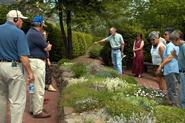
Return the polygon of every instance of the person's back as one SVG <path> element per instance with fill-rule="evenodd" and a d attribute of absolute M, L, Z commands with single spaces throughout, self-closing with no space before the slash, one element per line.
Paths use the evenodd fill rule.
<path fill-rule="evenodd" d="M 19 56 L 21 54 L 18 54 L 24 50 L 22 49 L 17 49 L 17 45 L 23 45 L 28 42 L 26 41 L 28 40 L 26 40 L 24 32 L 16 27 L 13 23 L 9 22 L 4 23 L 6 24 L 0 25 L 0 34 L 3 36 L 0 36 L 0 58 L 3 59 L 10 60 L 14 60 L 18 61 L 19 59 L 18 55 Z M 25 38 L 25 41 L 23 42 L 19 42 L 17 41 L 20 36 L 23 38 Z M 24 52 L 26 52 L 25 50 Z"/>
<path fill-rule="evenodd" d="M 44 50 L 45 47 L 47 47 L 47 43 L 43 36 L 41 32 L 37 31 L 36 29 L 32 27 L 33 28 L 30 28 L 26 35 L 27 36 L 30 52 L 30 56 L 33 57 L 37 58 L 46 59 L 47 57 L 47 52 L 45 51 Z"/>
<path fill-rule="evenodd" d="M 21 12 L 17 10 L 11 10 L 7 15 L 7 21 L 4 25 L 0 25 L 0 123 L 5 123 L 6 118 L 7 104 L 7 103 L 9 99 L 10 115 L 10 122 L 13 123 L 22 123 L 23 119 L 23 117 L 26 101 L 26 82 L 23 73 L 23 67 L 25 68 L 24 69 L 27 74 L 27 82 L 33 81 L 34 77 L 31 69 L 29 63 L 28 57 L 27 57 L 29 54 L 29 50 L 26 37 L 23 31 L 20 30 L 21 26 L 22 28 L 23 20 L 21 19 L 25 19 L 28 17 L 23 16 Z"/>

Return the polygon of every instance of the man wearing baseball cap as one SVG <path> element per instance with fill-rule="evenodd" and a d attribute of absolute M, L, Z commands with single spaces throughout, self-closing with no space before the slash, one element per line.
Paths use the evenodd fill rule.
<path fill-rule="evenodd" d="M 29 60 L 27 56 L 30 54 L 27 41 L 26 36 L 22 30 L 20 28 L 22 27 L 23 21 L 22 19 L 26 19 L 28 17 L 23 16 L 21 12 L 17 10 L 12 10 L 8 12 L 7 17 L 7 22 L 4 24 L 0 25 L 0 123 L 5 123 L 7 101 L 9 101 L 10 113 L 10 122 L 13 123 L 22 123 L 23 116 L 25 108 L 26 100 L 26 81 L 30 82 L 34 80 L 34 76 L 31 69 L 29 62 Z M 23 73 L 23 67 L 27 74 L 27 80 L 25 80 Z"/>
<path fill-rule="evenodd" d="M 35 118 L 46 118 L 51 116 L 46 110 L 45 111 L 43 106 L 44 102 L 45 84 L 45 63 L 48 56 L 47 52 L 51 50 L 52 45 L 51 44 L 46 42 L 46 40 L 42 34 L 43 28 L 45 25 L 42 16 L 35 16 L 32 21 L 32 26 L 27 33 L 27 37 L 30 51 L 30 59 L 31 67 L 35 76 L 35 81 L 34 83 L 35 87 L 35 91 L 34 93 L 30 95 L 30 113 L 34 115 L 32 116 Z"/>

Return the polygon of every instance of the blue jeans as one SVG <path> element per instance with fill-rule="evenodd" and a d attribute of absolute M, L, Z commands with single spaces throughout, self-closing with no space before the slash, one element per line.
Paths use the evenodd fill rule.
<path fill-rule="evenodd" d="M 180 73 L 180 81 L 181 89 L 180 93 L 181 97 L 180 95 L 181 103 L 180 101 L 182 108 L 185 108 L 185 73 Z"/>
<path fill-rule="evenodd" d="M 180 101 L 179 90 L 179 74 L 177 73 L 171 73 L 169 74 L 164 76 L 165 80 L 166 80 L 167 88 L 167 92 L 169 99 L 173 105 L 179 106 Z"/>
<path fill-rule="evenodd" d="M 121 52 L 120 50 L 112 50 L 112 62 L 114 66 L 114 69 L 120 74 L 122 74 L 122 65 Z"/>

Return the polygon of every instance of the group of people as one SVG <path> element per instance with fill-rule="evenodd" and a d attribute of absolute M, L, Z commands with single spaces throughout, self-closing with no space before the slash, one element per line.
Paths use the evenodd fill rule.
<path fill-rule="evenodd" d="M 160 91 L 161 89 L 163 92 L 167 91 L 167 102 L 171 105 L 180 107 L 185 108 L 185 53 L 185 43 L 183 39 L 183 34 L 181 31 L 175 30 L 171 28 L 167 28 L 169 29 L 166 29 L 164 34 L 164 38 L 160 37 L 159 32 L 160 31 L 153 31 L 149 33 L 149 38 L 151 42 L 152 46 L 150 51 L 151 55 L 152 62 L 155 69 L 155 73 L 158 79 Z M 112 50 L 111 54 L 112 58 L 112 62 L 116 71 L 121 75 L 123 74 L 122 67 L 122 61 L 124 45 L 124 41 L 122 35 L 116 32 L 116 28 L 112 27 L 111 29 L 110 27 L 110 36 L 99 41 L 95 42 L 95 44 L 106 42 L 110 42 L 111 48 Z M 142 77 L 142 74 L 144 70 L 144 54 L 143 50 L 144 46 L 143 35 L 140 33 L 138 33 L 134 42 L 133 47 L 133 56 L 132 73 L 137 77 Z"/>
<path fill-rule="evenodd" d="M 6 23 L 0 25 L 0 85 L 0 123 L 6 123 L 6 115 L 8 110 L 7 108 L 7 104 L 9 101 L 10 115 L 10 123 L 23 123 L 23 116 L 25 108 L 26 100 L 26 92 L 27 84 L 33 83 L 34 87 L 34 93 L 29 95 L 30 99 L 29 111 L 31 115 L 35 118 L 47 118 L 51 116 L 49 112 L 44 109 L 44 99 L 45 89 L 46 65 L 49 56 L 48 52 L 52 49 L 52 45 L 48 42 L 46 38 L 43 34 L 45 24 L 42 16 L 35 16 L 32 20 L 31 25 L 32 25 L 26 35 L 21 29 L 23 24 L 23 20 L 28 18 L 23 16 L 21 12 L 17 10 L 12 10 L 7 13 L 6 19 L 7 19 Z M 52 88 L 51 87 L 49 82 L 48 87 Z M 53 88 L 52 89 L 53 91 L 57 91 Z"/>
<path fill-rule="evenodd" d="M 42 16 L 36 16 L 32 19 L 31 26 L 26 35 L 21 29 L 23 23 L 23 19 L 27 19 L 27 17 L 23 16 L 21 12 L 17 10 L 10 10 L 7 15 L 7 23 L 0 25 L 0 94 L 0 122 L 5 123 L 5 120 L 7 108 L 7 103 L 9 100 L 11 123 L 22 123 L 24 110 L 25 110 L 26 98 L 26 82 L 34 84 L 35 89 L 33 94 L 30 94 L 30 114 L 32 114 L 34 118 L 46 118 L 52 116 L 44 108 L 44 100 L 45 88 L 50 88 L 52 91 L 56 91 L 49 82 L 47 87 L 45 83 L 47 77 L 46 72 L 47 71 L 46 66 L 50 66 L 49 56 L 49 52 L 52 48 L 52 45 L 46 41 L 47 37 L 44 30 L 45 25 Z M 149 38 L 152 44 L 151 50 L 152 62 L 156 68 L 156 72 L 159 78 L 159 86 L 161 90 L 165 89 L 164 85 L 166 80 L 167 89 L 167 93 L 169 101 L 172 105 L 181 107 L 185 108 L 185 43 L 183 40 L 183 35 L 181 31 L 175 30 L 166 30 L 164 34 L 164 39 L 160 37 L 158 31 L 153 31 L 149 34 Z M 124 46 L 124 41 L 122 35 L 116 32 L 116 28 L 112 27 L 110 30 L 110 36 L 99 41 L 95 42 L 96 43 L 110 42 L 111 47 L 112 51 L 111 55 L 112 57 L 112 62 L 115 68 L 119 74 L 123 75 L 122 64 L 122 60 L 125 55 L 123 54 Z M 144 45 L 143 36 L 141 33 L 138 33 L 134 42 L 133 47 L 133 66 L 132 73 L 135 75 L 133 76 L 142 77 L 144 65 L 144 60 L 143 49 Z M 163 75 L 160 75 L 162 71 Z"/>

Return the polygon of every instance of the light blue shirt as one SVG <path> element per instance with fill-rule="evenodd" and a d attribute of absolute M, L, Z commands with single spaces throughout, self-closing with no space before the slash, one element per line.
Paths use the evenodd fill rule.
<path fill-rule="evenodd" d="M 113 49 L 118 48 L 122 47 L 121 46 L 121 44 L 125 43 L 124 42 L 123 38 L 121 34 L 116 33 L 114 36 L 110 35 L 110 36 L 106 38 L 106 41 L 110 42 L 110 44 Z"/>
<path fill-rule="evenodd" d="M 163 59 L 167 58 L 175 49 L 176 53 L 176 57 L 174 58 L 168 63 L 164 66 L 164 75 L 167 75 L 171 73 L 179 73 L 179 69 L 178 64 L 177 55 L 179 52 L 179 47 L 174 45 L 171 41 L 170 43 L 168 43 L 165 50 L 163 55 Z"/>
<path fill-rule="evenodd" d="M 179 50 L 180 50 L 178 55 L 178 59 L 179 69 L 181 70 L 185 70 L 185 42 L 183 42 L 183 43 L 180 47 L 179 45 Z"/>

